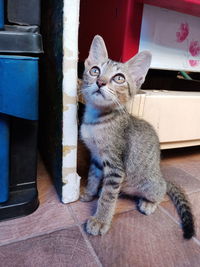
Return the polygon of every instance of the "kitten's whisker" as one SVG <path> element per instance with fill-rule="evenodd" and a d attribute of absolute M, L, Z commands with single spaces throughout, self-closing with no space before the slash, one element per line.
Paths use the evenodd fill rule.
<path fill-rule="evenodd" d="M 107 93 L 111 98 L 112 100 L 119 108 L 120 113 L 126 113 L 127 111 L 125 107 L 119 102 L 115 95 L 113 91 L 112 91 L 108 88 L 104 89 L 105 93 L 106 91 Z"/>
<path fill-rule="evenodd" d="M 122 113 L 126 113 L 127 112 L 126 108 L 122 105 L 116 97 L 115 97 L 111 99 L 113 100 L 113 102 L 118 105 L 119 109 L 120 107 L 120 112 Z"/>
<path fill-rule="evenodd" d="M 108 88 L 104 89 L 109 92 L 114 95 L 115 95 L 113 91 L 114 90 L 112 90 Z"/>

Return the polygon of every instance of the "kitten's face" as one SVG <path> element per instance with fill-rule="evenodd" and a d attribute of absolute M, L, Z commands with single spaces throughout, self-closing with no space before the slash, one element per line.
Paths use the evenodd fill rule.
<path fill-rule="evenodd" d="M 116 62 L 108 59 L 107 51 L 103 39 L 99 36 L 95 36 L 92 43 L 90 50 L 89 56 L 85 62 L 85 69 L 83 79 L 83 83 L 82 90 L 86 103 L 89 103 L 99 108 L 116 108 L 126 104 L 129 100 L 137 91 L 143 82 L 144 80 L 144 76 L 147 72 L 150 64 L 151 57 L 149 53 L 144 51 L 140 57 L 136 56 L 127 62 L 123 63 Z M 147 60 L 147 66 L 143 67 L 146 63 Z M 139 65 L 142 65 L 142 71 Z"/>
<path fill-rule="evenodd" d="M 121 105 L 119 104 L 124 104 L 128 101 L 131 96 L 130 88 L 132 84 L 128 73 L 127 66 L 121 63 L 118 63 L 108 59 L 108 60 L 102 63 L 102 62 L 90 64 L 86 64 L 85 68 L 84 77 L 84 85 L 83 91 L 86 101 L 92 103 L 96 106 L 101 107 L 108 107 L 106 106 L 113 107 Z"/>

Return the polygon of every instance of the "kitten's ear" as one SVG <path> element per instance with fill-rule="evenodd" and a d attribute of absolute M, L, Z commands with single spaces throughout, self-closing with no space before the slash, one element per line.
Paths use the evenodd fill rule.
<path fill-rule="evenodd" d="M 137 89 L 139 89 L 144 81 L 147 73 L 149 69 L 151 62 L 152 55 L 151 54 L 149 51 L 142 51 L 136 55 L 128 61 L 126 63 L 128 67 L 129 72 L 131 75 L 133 80 L 135 81 Z"/>
<path fill-rule="evenodd" d="M 93 40 L 91 45 L 88 58 L 86 59 L 85 63 L 91 65 L 98 63 L 106 62 L 108 60 L 108 56 L 106 47 L 104 41 L 102 37 L 98 35 L 96 35 Z"/>

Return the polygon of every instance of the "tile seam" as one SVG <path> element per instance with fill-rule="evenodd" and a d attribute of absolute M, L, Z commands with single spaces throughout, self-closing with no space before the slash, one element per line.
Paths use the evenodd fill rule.
<path fill-rule="evenodd" d="M 39 233 L 30 235 L 23 238 L 19 238 L 14 240 L 11 240 L 6 242 L 0 243 L 0 247 L 3 246 L 16 243 L 37 237 L 42 236 L 56 232 L 61 230 L 65 230 L 73 227 L 76 226 L 78 227 L 80 225 L 76 224 L 70 224 L 72 225 L 62 227 L 56 228 L 52 230 L 46 231 Z"/>
<path fill-rule="evenodd" d="M 195 237 L 192 238 L 196 244 L 200 247 L 200 240 L 199 240 Z"/>
<path fill-rule="evenodd" d="M 180 226 L 180 223 L 175 219 L 174 218 L 166 209 L 160 206 L 159 205 L 159 209 L 164 213 L 174 222 Z M 196 237 L 192 237 L 193 242 L 200 247 L 200 239 L 199 241 Z"/>
<path fill-rule="evenodd" d="M 183 169 L 179 166 L 178 166 L 175 164 L 170 164 L 166 167 L 172 167 L 176 169 L 178 169 L 187 174 L 188 175 L 192 176 L 195 180 L 200 181 L 200 177 L 199 179 L 194 176 L 194 175 Z"/>
<path fill-rule="evenodd" d="M 99 267 L 103 267 L 102 263 L 101 263 L 99 258 L 94 249 L 86 234 L 82 228 L 81 225 L 85 223 L 83 223 L 79 222 L 79 221 L 71 206 L 68 207 L 68 208 L 70 212 L 70 213 L 75 221 L 79 223 L 78 224 L 77 226 L 78 226 L 84 240 L 85 241 L 88 248 L 91 254 L 94 258 L 96 262 Z"/>
<path fill-rule="evenodd" d="M 99 258 L 94 249 L 94 248 L 88 238 L 86 234 L 82 228 L 80 224 L 79 227 L 79 229 L 87 245 L 87 246 L 89 249 L 92 255 L 96 261 L 96 263 L 97 263 L 99 267 L 103 267 L 103 266 Z"/>
<path fill-rule="evenodd" d="M 174 220 L 172 221 L 179 225 L 181 224 L 164 208 L 159 205 L 159 207 L 158 208 L 169 217 L 172 219 L 170 220 Z"/>

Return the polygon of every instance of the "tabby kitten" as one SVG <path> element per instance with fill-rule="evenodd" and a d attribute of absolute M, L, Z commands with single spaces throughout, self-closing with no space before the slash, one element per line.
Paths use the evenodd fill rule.
<path fill-rule="evenodd" d="M 82 139 L 89 149 L 91 153 L 91 163 L 89 172 L 88 183 L 83 193 L 80 198 L 83 201 L 90 201 L 97 195 L 100 185 L 103 184 L 95 215 L 88 220 L 86 227 L 87 232 L 93 235 L 105 234 L 109 230 L 114 213 L 119 193 L 122 192 L 135 195 L 139 197 L 138 206 L 139 211 L 144 214 L 148 215 L 154 212 L 159 204 L 163 199 L 166 193 L 170 196 L 177 210 L 181 220 L 184 234 L 184 238 L 189 239 L 195 234 L 193 218 L 189 203 L 181 189 L 173 183 L 165 181 L 161 173 L 160 166 L 160 157 L 159 140 L 152 126 L 148 123 L 132 116 L 127 112 L 126 107 L 127 102 L 135 95 L 144 81 L 146 75 L 151 63 L 151 54 L 146 51 L 139 53 L 135 56 L 125 63 L 121 63 L 113 61 L 108 58 L 107 51 L 103 39 L 97 35 L 93 40 L 88 57 L 85 62 L 85 69 L 83 77 L 82 92 L 86 103 L 86 107 L 80 132 Z"/>

